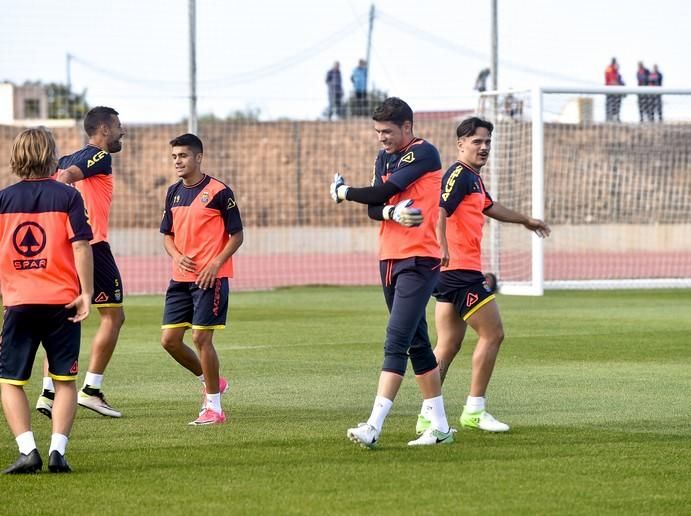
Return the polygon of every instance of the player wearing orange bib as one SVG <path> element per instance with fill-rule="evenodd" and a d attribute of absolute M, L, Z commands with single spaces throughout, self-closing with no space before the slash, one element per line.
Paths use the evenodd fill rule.
<path fill-rule="evenodd" d="M 386 332 L 385 355 L 373 408 L 369 420 L 347 430 L 348 438 L 366 448 L 374 447 L 380 435 L 382 427 L 402 382 L 409 357 L 425 403 L 425 413 L 433 423 L 420 438 L 408 443 L 412 446 L 452 443 L 454 439 L 445 414 L 438 366 L 429 339 L 425 312 L 428 301 L 439 276 L 440 250 L 435 234 L 441 173 L 441 162 L 437 149 L 428 142 L 413 135 L 413 111 L 402 99 L 391 97 L 373 111 L 374 128 L 383 147 L 375 160 L 373 186 L 361 188 L 349 187 L 338 173 L 331 186 L 331 196 L 337 203 L 345 200 L 367 204 L 370 218 L 381 221 L 379 240 L 380 271 L 385 300 L 390 314 Z"/>
<path fill-rule="evenodd" d="M 519 223 L 543 237 L 550 234 L 550 228 L 541 220 L 530 218 L 507 208 L 492 199 L 485 189 L 480 173 L 489 156 L 493 125 L 489 122 L 473 117 L 463 121 L 457 128 L 458 161 L 451 166 L 443 177 L 439 202 L 440 212 L 437 231 L 442 251 L 442 270 L 439 282 L 433 294 L 436 298 L 435 321 L 438 338 L 434 352 L 439 364 L 442 383 L 452 361 L 460 350 L 467 326 L 470 325 L 479 337 L 473 354 L 470 392 L 460 420 L 462 426 L 493 432 L 509 431 L 509 426 L 496 420 L 486 411 L 485 396 L 504 334 L 502 324 L 493 289 L 488 286 L 481 271 L 481 244 L 485 215 L 503 222 Z M 430 425 L 423 412 L 418 417 L 417 432 L 422 433 Z"/>
<path fill-rule="evenodd" d="M 79 392 L 78 405 L 91 409 L 104 416 L 119 418 L 122 414 L 108 404 L 101 390 L 105 370 L 113 354 L 125 317 L 123 307 L 123 289 L 121 276 L 107 240 L 110 210 L 113 192 L 113 180 L 111 154 L 119 152 L 123 146 L 121 140 L 125 134 L 117 113 L 113 108 L 100 106 L 90 110 L 84 120 L 84 128 L 89 138 L 88 145 L 76 153 L 60 158 L 55 178 L 60 182 L 74 185 L 82 194 L 94 235 L 91 242 L 94 264 L 94 291 L 92 303 L 100 313 L 100 324 L 92 342 L 90 359 L 83 387 Z M 52 381 L 48 375 L 44 375 L 44 390 L 36 404 L 36 409 L 50 418 L 52 406 Z"/>
<path fill-rule="evenodd" d="M 173 260 L 172 277 L 166 294 L 161 341 L 163 348 L 181 365 L 198 377 L 204 388 L 204 399 L 201 413 L 190 425 L 210 425 L 224 423 L 226 418 L 221 406 L 220 395 L 228 389 L 228 381 L 219 375 L 219 360 L 213 344 L 213 330 L 225 328 L 229 294 L 229 280 L 233 275 L 232 256 L 243 243 L 243 226 L 233 191 L 223 183 L 202 172 L 203 144 L 194 134 L 185 134 L 171 140 L 172 156 L 177 174 L 181 179 L 168 189 L 160 230 L 164 235 L 164 248 Z M 187 328 L 192 330 L 192 339 L 199 356 L 182 341 Z"/>
<path fill-rule="evenodd" d="M 76 381 L 80 344 L 80 322 L 88 316 L 93 288 L 93 270 L 91 249 L 88 243 L 93 236 L 87 220 L 82 199 L 77 191 L 49 178 L 55 166 L 55 143 L 51 134 L 42 128 L 24 130 L 15 140 L 11 151 L 10 168 L 22 181 L 0 191 L 0 276 L 4 309 L 2 336 L 0 340 L 0 390 L 5 417 L 19 447 L 20 457 L 3 474 L 33 473 L 42 469 L 42 460 L 37 450 L 32 430 L 28 400 L 23 387 L 28 383 L 38 345 L 43 344 L 49 363 L 49 373 L 54 381 L 55 391 L 48 467 L 51 472 L 62 473 L 71 470 L 65 458 L 65 450 L 77 407 Z"/>

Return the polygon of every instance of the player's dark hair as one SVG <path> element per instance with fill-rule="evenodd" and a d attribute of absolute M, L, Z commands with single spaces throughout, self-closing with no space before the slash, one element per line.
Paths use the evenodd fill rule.
<path fill-rule="evenodd" d="M 478 128 L 483 128 L 487 129 L 490 134 L 493 132 L 494 127 L 492 123 L 477 117 L 471 117 L 462 121 L 457 127 L 456 132 L 458 138 L 474 135 Z"/>
<path fill-rule="evenodd" d="M 409 105 L 398 97 L 389 97 L 383 101 L 380 105 L 375 108 L 372 117 L 374 121 L 381 122 L 391 122 L 400 127 L 407 121 L 413 122 L 413 112 Z"/>
<path fill-rule="evenodd" d="M 190 148 L 194 154 L 198 154 L 203 153 L 203 145 L 201 140 L 195 135 L 190 133 L 186 133 L 175 138 L 170 141 L 170 145 L 173 147 L 180 146 L 185 146 Z"/>
<path fill-rule="evenodd" d="M 101 125 L 106 124 L 110 124 L 113 116 L 118 116 L 119 114 L 116 110 L 110 107 L 102 106 L 97 106 L 88 111 L 84 119 L 84 129 L 88 136 L 93 136 Z"/>

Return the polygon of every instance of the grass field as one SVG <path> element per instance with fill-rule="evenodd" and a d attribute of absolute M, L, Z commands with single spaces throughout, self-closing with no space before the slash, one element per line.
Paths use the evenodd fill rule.
<path fill-rule="evenodd" d="M 121 420 L 107 419 L 85 409 L 79 411 L 67 453 L 75 473 L 0 478 L 0 497 L 4 514 L 563 514 L 691 514 L 691 291 L 550 292 L 542 298 L 503 297 L 499 299 L 507 336 L 489 392 L 490 411 L 513 426 L 510 433 L 497 436 L 459 429 L 455 445 L 409 449 L 420 400 L 410 372 L 384 427 L 378 450 L 361 450 L 346 439 L 344 431 L 369 415 L 381 362 L 386 313 L 380 291 L 375 288 L 298 288 L 271 292 L 231 294 L 230 328 L 216 335 L 223 372 L 233 378 L 232 392 L 223 399 L 229 423 L 215 427 L 189 427 L 201 400 L 198 382 L 169 358 L 158 343 L 163 299 L 155 297 L 128 298 L 126 325 L 103 387 L 111 403 L 125 414 Z M 462 354 L 452 368 L 443 391 L 450 420 L 456 425 L 468 387 L 469 359 L 475 340 L 470 331 Z M 18 450 L 5 424 L 0 431 L 0 465 L 13 463 Z M 34 431 L 45 461 L 50 437 L 49 421 L 35 412 Z M 87 365 L 88 343 L 98 319 L 93 316 L 86 325 L 81 368 Z M 38 366 L 28 391 L 33 403 L 41 387 Z"/>

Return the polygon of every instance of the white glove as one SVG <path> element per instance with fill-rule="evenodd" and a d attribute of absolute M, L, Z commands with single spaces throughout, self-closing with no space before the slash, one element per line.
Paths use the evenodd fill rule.
<path fill-rule="evenodd" d="M 417 208 L 411 208 L 414 201 L 410 199 L 406 199 L 394 205 L 385 206 L 382 213 L 385 220 L 392 220 L 406 227 L 413 227 L 421 225 L 424 219 L 421 210 Z"/>
<path fill-rule="evenodd" d="M 337 203 L 339 203 L 346 199 L 346 194 L 349 187 L 345 185 L 345 181 L 343 177 L 339 173 L 335 173 L 334 177 L 334 181 L 330 184 L 330 194 L 332 199 Z"/>

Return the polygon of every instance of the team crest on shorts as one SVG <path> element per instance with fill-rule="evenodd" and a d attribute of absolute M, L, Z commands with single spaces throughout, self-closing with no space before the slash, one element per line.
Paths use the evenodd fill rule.
<path fill-rule="evenodd" d="M 203 205 L 204 204 L 208 203 L 209 199 L 209 192 L 207 191 L 203 191 L 200 197 L 200 201 Z"/>

